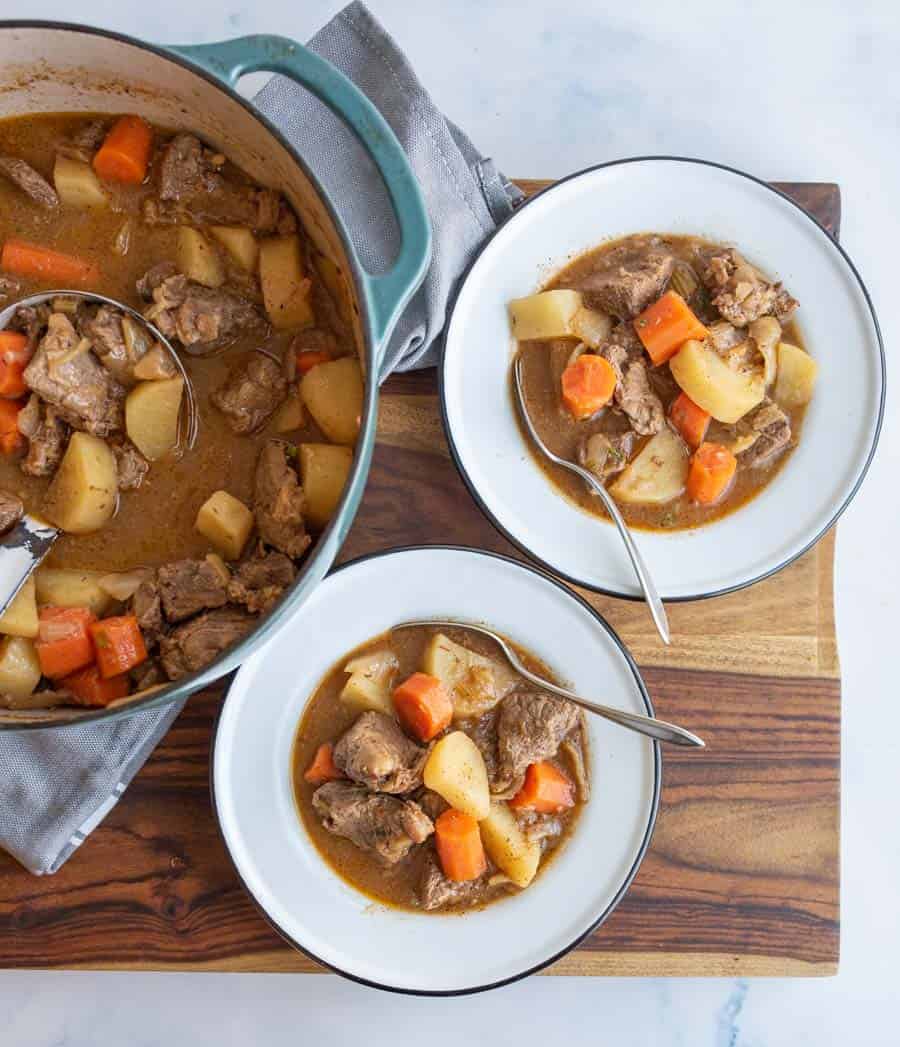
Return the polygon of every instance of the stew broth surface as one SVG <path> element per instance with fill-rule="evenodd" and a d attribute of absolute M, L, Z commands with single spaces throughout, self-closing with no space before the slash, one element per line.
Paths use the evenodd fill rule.
<path fill-rule="evenodd" d="M 499 660 L 502 656 L 490 639 L 461 627 L 449 629 L 422 627 L 391 631 L 367 642 L 340 659 L 320 683 L 305 709 L 294 740 L 291 764 L 294 795 L 299 818 L 319 854 L 329 867 L 352 887 L 379 903 L 398 908 L 422 912 L 417 891 L 423 865 L 433 847 L 432 840 L 413 848 L 409 855 L 395 866 L 384 866 L 349 840 L 332 834 L 323 827 L 312 807 L 312 796 L 318 786 L 305 781 L 303 775 L 321 744 L 335 742 L 360 716 L 359 709 L 348 706 L 338 698 L 348 677 L 343 668 L 350 659 L 371 651 L 387 648 L 396 655 L 399 665 L 395 678 L 398 682 L 420 669 L 425 648 L 432 636 L 439 632 L 476 653 Z M 579 799 L 575 806 L 560 816 L 564 821 L 564 832 L 559 838 L 548 840 L 537 875 L 541 876 L 575 830 L 584 804 Z M 509 640 L 527 668 L 553 682 L 561 682 L 536 656 Z M 440 909 L 439 914 L 458 913 L 480 908 L 507 895 L 509 888 L 499 887 L 474 905 L 459 905 Z M 453 723 L 450 729 L 468 729 L 472 720 Z M 590 752 L 585 752 L 586 773 L 591 778 Z M 534 689 L 534 685 L 520 677 L 527 688 Z"/>

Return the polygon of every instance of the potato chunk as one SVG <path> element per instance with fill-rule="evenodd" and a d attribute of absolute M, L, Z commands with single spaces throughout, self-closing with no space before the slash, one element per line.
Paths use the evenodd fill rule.
<path fill-rule="evenodd" d="M 38 633 L 38 618 L 34 575 L 27 579 L 0 618 L 0 634 L 19 637 L 34 638 Z"/>
<path fill-rule="evenodd" d="M 35 690 L 42 674 L 36 650 L 31 639 L 18 636 L 6 636 L 0 643 L 0 693 L 23 699 Z"/>
<path fill-rule="evenodd" d="M 616 481 L 610 488 L 610 492 L 617 501 L 632 504 L 660 505 L 676 498 L 684 491 L 689 470 L 688 450 L 682 440 L 665 426 L 647 442 L 636 458 L 632 460 Z"/>
<path fill-rule="evenodd" d="M 74 533 L 87 533 L 98 530 L 114 515 L 118 501 L 117 469 L 115 459 L 109 446 L 99 437 L 83 432 L 77 431 L 72 434 L 65 454 L 49 487 L 45 498 L 44 509 L 49 520 L 62 530 Z"/>
<path fill-rule="evenodd" d="M 46 567 L 41 565 L 35 572 L 36 597 L 38 605 L 51 605 L 65 607 L 87 607 L 98 617 L 102 616 L 112 603 L 111 596 L 101 587 L 100 580 L 105 577 L 104 572 L 97 571 Z"/>
<path fill-rule="evenodd" d="M 773 399 L 782 406 L 788 408 L 802 406 L 809 402 L 813 395 L 818 368 L 816 361 L 804 351 L 793 344 L 780 342 L 777 349 L 778 370 Z"/>
<path fill-rule="evenodd" d="M 328 439 L 335 443 L 351 446 L 355 443 L 359 431 L 363 402 L 363 382 L 361 368 L 356 357 L 342 357 L 335 360 L 317 365 L 305 374 L 301 382 L 301 397 L 316 423 L 322 430 Z"/>
<path fill-rule="evenodd" d="M 90 164 L 57 154 L 54 167 L 53 178 L 56 190 L 62 204 L 66 206 L 78 209 L 100 208 L 109 206 L 109 199 Z"/>
<path fill-rule="evenodd" d="M 390 650 L 376 650 L 359 656 L 349 661 L 343 670 L 351 675 L 340 694 L 340 701 L 361 711 L 375 711 L 396 719 L 396 713 L 392 700 L 393 680 L 399 666 L 398 658 Z"/>
<path fill-rule="evenodd" d="M 512 332 L 515 338 L 522 340 L 574 337 L 573 324 L 576 315 L 582 304 L 581 295 L 579 291 L 558 289 L 546 291 L 511 301 L 508 305 Z"/>
<path fill-rule="evenodd" d="M 140 382 L 127 396 L 125 408 L 126 429 L 128 436 L 142 454 L 151 461 L 157 460 L 173 450 L 177 444 L 179 421 L 184 382 L 181 375 L 170 379 Z"/>
<path fill-rule="evenodd" d="M 696 340 L 688 340 L 669 362 L 670 370 L 681 389 L 699 406 L 710 413 L 712 417 L 727 424 L 733 424 L 761 402 L 765 395 L 765 382 L 762 373 L 734 371 L 714 349 Z"/>
<path fill-rule="evenodd" d="M 277 433 L 286 433 L 293 432 L 301 428 L 305 422 L 305 409 L 299 394 L 299 390 L 295 390 L 289 394 L 273 416 L 273 427 Z"/>
<path fill-rule="evenodd" d="M 437 793 L 453 807 L 470 815 L 478 821 L 489 816 L 491 803 L 488 776 L 483 757 L 475 742 L 464 731 L 454 731 L 444 736 L 435 744 L 424 767 L 424 785 Z"/>
<path fill-rule="evenodd" d="M 295 235 L 264 239 L 259 245 L 259 274 L 266 311 L 273 326 L 278 329 L 305 327 L 314 323 L 314 316 L 310 299 L 311 283 L 304 270 L 301 254 L 299 238 Z"/>
<path fill-rule="evenodd" d="M 214 288 L 220 287 L 225 281 L 225 268 L 222 259 L 215 248 L 201 232 L 189 227 L 183 226 L 178 229 L 176 249 L 176 262 L 178 269 L 190 279 L 207 287 Z"/>
<path fill-rule="evenodd" d="M 201 507 L 198 512 L 195 523 L 196 530 L 205 537 L 229 560 L 238 560 L 254 525 L 254 514 L 245 504 L 225 490 L 218 490 L 211 495 Z"/>
<path fill-rule="evenodd" d="M 341 498 L 352 463 L 353 453 L 350 448 L 341 445 L 304 443 L 299 445 L 299 464 L 306 504 L 305 515 L 307 522 L 312 528 L 323 529 L 331 518 Z"/>
<path fill-rule="evenodd" d="M 233 260 L 245 270 L 252 273 L 256 271 L 259 252 L 259 246 L 252 232 L 245 227 L 221 226 L 211 226 L 208 231 L 225 249 Z"/>
<path fill-rule="evenodd" d="M 529 840 L 522 831 L 511 809 L 504 803 L 492 800 L 489 813 L 480 823 L 481 838 L 486 850 L 493 863 L 519 887 L 527 887 L 536 874 L 541 858 L 540 842 Z"/>
<path fill-rule="evenodd" d="M 450 696 L 454 710 L 454 719 L 465 719 L 483 715 L 495 706 L 513 685 L 516 679 L 515 674 L 506 666 L 457 644 L 441 632 L 433 636 L 426 647 L 423 658 L 424 671 L 440 680 Z"/>

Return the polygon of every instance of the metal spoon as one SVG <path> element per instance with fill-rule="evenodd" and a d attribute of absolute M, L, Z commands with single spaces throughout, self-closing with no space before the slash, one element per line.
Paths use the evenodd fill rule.
<path fill-rule="evenodd" d="M 677 725 L 655 718 L 629 713 L 585 699 L 532 672 L 522 662 L 514 650 L 502 636 L 488 628 L 467 622 L 444 620 L 412 620 L 393 625 L 394 630 L 422 626 L 433 626 L 447 628 L 461 628 L 483 634 L 496 642 L 516 672 L 543 689 L 558 695 L 591 712 L 628 729 L 657 740 L 684 747 L 705 748 L 705 742 L 698 736 Z"/>
<path fill-rule="evenodd" d="M 540 451 L 547 459 L 579 476 L 603 502 L 606 509 L 613 520 L 623 541 L 659 634 L 665 644 L 670 644 L 669 624 L 664 606 L 640 553 L 615 501 L 601 482 L 589 471 L 576 463 L 558 456 L 546 446 L 532 422 L 525 403 L 521 358 L 517 356 L 514 367 L 516 398 L 520 414 L 531 438 Z"/>
<path fill-rule="evenodd" d="M 45 521 L 26 514 L 0 541 L 0 615 L 6 609 L 39 564 L 50 551 L 59 533 L 57 528 Z M 43 292 L 18 300 L 0 311 L 0 331 L 5 329 L 19 308 L 42 304 L 56 298 L 72 298 L 93 303 L 108 305 L 126 314 L 146 329 L 153 339 L 166 350 L 184 381 L 183 413 L 178 435 L 179 443 L 187 450 L 194 449 L 199 427 L 199 414 L 192 382 L 175 349 L 157 327 L 128 305 L 100 294 L 78 290 L 61 289 Z"/>

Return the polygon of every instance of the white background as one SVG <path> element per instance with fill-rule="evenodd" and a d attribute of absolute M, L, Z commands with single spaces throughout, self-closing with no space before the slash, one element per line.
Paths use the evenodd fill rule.
<path fill-rule="evenodd" d="M 323 976 L 0 973 L 0 1041 L 5 1047 L 138 1045 L 327 1044 L 383 1043 L 457 1047 L 461 1043 L 676 1045 L 726 1047 L 793 1047 L 797 1043 L 879 1045 L 900 1043 L 894 1007 L 900 861 L 896 810 L 900 702 L 891 661 L 898 648 L 898 431 L 891 384 L 881 448 L 863 489 L 838 528 L 837 623 L 843 671 L 842 962 L 837 978 L 817 981 L 625 980 L 540 978 L 479 998 L 443 1001 L 402 999 Z M 557 176 L 605 159 L 653 152 L 692 155 L 728 163 L 763 177 L 838 181 L 843 191 L 842 241 L 859 267 L 879 311 L 892 378 L 893 346 L 898 335 L 898 201 L 900 197 L 900 8 L 895 1 L 769 0 L 742 3 L 630 0 L 626 3 L 463 0 L 441 3 L 371 0 L 372 8 L 399 41 L 440 106 L 510 175 Z M 321 0 L 119 0 L 0 0 L 1 17 L 41 17 L 95 23 L 161 42 L 202 42 L 253 32 L 277 32 L 304 40 L 343 5 Z"/>

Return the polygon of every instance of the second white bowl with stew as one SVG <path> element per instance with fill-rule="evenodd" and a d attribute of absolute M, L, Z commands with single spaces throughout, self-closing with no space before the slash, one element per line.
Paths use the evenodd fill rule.
<path fill-rule="evenodd" d="M 519 424 L 512 394 L 510 365 L 521 347 L 529 412 L 545 442 L 561 457 L 576 459 L 595 432 L 612 478 L 610 488 L 630 524 L 662 598 L 690 600 L 740 589 L 786 566 L 821 537 L 853 498 L 875 450 L 884 406 L 884 357 L 875 312 L 858 272 L 834 239 L 796 203 L 750 175 L 714 164 L 678 158 L 641 158 L 610 163 L 572 175 L 527 202 L 489 241 L 470 269 L 457 295 L 447 330 L 441 382 L 445 427 L 456 463 L 481 508 L 508 539 L 558 574 L 587 588 L 629 598 L 641 595 L 618 533 L 592 506 L 580 480 L 569 478 L 565 494 L 540 465 Z M 715 493 L 695 483 L 694 466 L 708 460 L 696 450 L 698 438 L 725 449 L 724 464 L 737 465 L 735 479 L 715 506 L 697 505 Z M 681 329 L 676 345 L 663 345 L 650 331 L 661 317 L 641 312 L 661 298 L 678 306 L 677 290 L 706 325 Z M 598 279 L 584 256 L 639 233 L 645 241 L 632 240 Z M 558 288 L 549 319 L 545 299 L 515 311 L 521 342 L 512 337 L 510 304 L 549 287 Z M 691 395 L 708 427 L 705 437 L 677 417 L 676 398 Z M 610 394 L 594 388 L 587 402 L 579 372 L 608 371 Z M 636 274 L 621 296 L 609 272 Z M 806 375 L 813 366 L 818 372 L 812 398 L 805 407 Z M 789 450 L 780 453 L 781 429 Z M 638 264 L 627 253 L 637 244 Z"/>
<path fill-rule="evenodd" d="M 220 827 L 239 876 L 267 917 L 287 940 L 339 973 L 377 987 L 423 994 L 474 993 L 524 976 L 558 959 L 608 916 L 630 885 L 648 846 L 657 810 L 661 770 L 658 744 L 592 715 L 580 722 L 575 707 L 509 679 L 501 654 L 465 631 L 464 623 L 487 624 L 534 657 L 577 693 L 633 713 L 653 715 L 638 669 L 617 636 L 590 606 L 548 576 L 516 561 L 469 549 L 426 546 L 377 555 L 347 564 L 328 577 L 287 627 L 240 668 L 225 703 L 214 740 L 212 786 Z M 386 633 L 399 623 L 424 618 L 460 622 L 439 644 L 444 657 L 453 657 L 453 642 L 476 654 L 474 673 L 447 687 L 455 719 L 431 738 L 427 757 L 422 722 L 406 717 L 394 687 L 419 670 L 448 680 L 449 662 L 429 661 L 437 634 Z M 544 752 L 526 759 L 568 796 L 554 792 L 554 813 L 538 813 L 530 795 L 520 796 L 514 741 L 528 724 Z M 471 873 L 448 865 L 441 847 L 470 806 L 469 836 L 479 835 L 487 860 Z M 456 758 L 474 743 L 485 761 L 492 797 L 477 795 L 475 765 Z M 395 658 L 391 682 L 379 700 L 373 656 Z M 402 772 L 385 758 L 388 748 L 405 750 Z M 341 697 L 349 677 L 343 667 L 353 654 L 355 686 Z M 483 658 L 491 658 L 491 689 L 481 687 Z M 440 911 L 449 890 L 459 889 L 462 901 Z M 580 769 L 585 752 L 591 794 L 587 800 Z M 319 746 L 332 743 L 331 760 L 319 761 Z M 472 888 L 450 885 L 440 868 Z M 504 775 L 512 768 L 517 780 L 507 790 Z"/>

